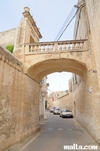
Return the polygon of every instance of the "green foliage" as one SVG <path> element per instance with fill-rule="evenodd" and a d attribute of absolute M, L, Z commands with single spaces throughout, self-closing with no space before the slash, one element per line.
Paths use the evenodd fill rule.
<path fill-rule="evenodd" d="M 10 44 L 5 47 L 9 52 L 13 53 L 14 46 Z"/>
<path fill-rule="evenodd" d="M 45 109 L 47 109 L 47 99 L 45 102 Z"/>

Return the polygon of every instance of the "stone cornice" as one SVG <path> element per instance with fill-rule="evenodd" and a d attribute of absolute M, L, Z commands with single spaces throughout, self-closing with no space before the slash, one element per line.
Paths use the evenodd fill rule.
<path fill-rule="evenodd" d="M 37 33 L 39 36 L 39 38 L 42 38 L 42 36 L 39 30 L 39 29 L 36 24 L 34 20 L 29 11 L 29 9 L 30 8 L 26 7 L 24 8 L 24 12 L 22 13 L 25 19 L 26 18 L 27 18 L 31 24 L 35 29 Z"/>

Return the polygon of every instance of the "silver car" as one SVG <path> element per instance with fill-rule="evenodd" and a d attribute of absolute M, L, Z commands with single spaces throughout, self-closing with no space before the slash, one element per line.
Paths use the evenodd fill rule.
<path fill-rule="evenodd" d="M 55 108 L 53 112 L 54 115 L 56 115 L 60 114 L 60 109 L 59 108 Z"/>
<path fill-rule="evenodd" d="M 62 109 L 60 113 L 60 117 L 63 117 L 61 118 L 66 117 L 71 117 L 72 119 L 73 115 L 72 112 L 70 110 Z"/>
<path fill-rule="evenodd" d="M 56 107 L 52 107 L 51 106 L 50 111 L 52 114 L 53 112 L 55 108 Z"/>

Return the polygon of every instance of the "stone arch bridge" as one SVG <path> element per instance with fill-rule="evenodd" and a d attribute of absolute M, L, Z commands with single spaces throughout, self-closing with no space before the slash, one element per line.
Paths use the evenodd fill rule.
<path fill-rule="evenodd" d="M 71 72 L 75 73 L 79 75 L 83 78 L 84 78 L 84 76 L 91 67 L 91 63 L 88 58 L 89 58 L 90 53 L 89 52 L 87 39 L 82 39 L 84 40 L 72 40 L 52 42 L 45 42 L 29 43 L 24 44 L 21 50 L 21 61 L 24 63 L 25 67 L 24 71 L 27 74 L 33 79 L 38 82 L 45 76 L 48 74 L 55 72 L 60 72 L 64 71 Z"/>

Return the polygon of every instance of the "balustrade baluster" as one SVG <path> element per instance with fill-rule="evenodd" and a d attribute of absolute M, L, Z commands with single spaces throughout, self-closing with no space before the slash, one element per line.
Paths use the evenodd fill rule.
<path fill-rule="evenodd" d="M 32 52 L 36 51 L 35 50 L 35 46 L 34 45 L 30 47 L 32 47 Z"/>
<path fill-rule="evenodd" d="M 66 51 L 68 51 L 68 43 L 66 43 Z"/>
<path fill-rule="evenodd" d="M 49 48 L 47 44 L 46 47 L 46 52 L 48 52 Z"/>
<path fill-rule="evenodd" d="M 66 44 L 63 45 L 63 49 L 65 52 L 66 48 Z"/>
<path fill-rule="evenodd" d="M 34 48 L 34 52 L 38 51 L 37 50 L 37 46 L 35 44 Z"/>
<path fill-rule="evenodd" d="M 29 44 L 28 53 L 31 52 L 31 48 Z M 24 46 L 25 48 L 27 47 L 25 46 Z M 27 52 L 26 49 L 25 52 Z"/>
<path fill-rule="evenodd" d="M 46 44 L 45 47 L 45 52 L 47 52 L 47 48 L 48 49 Z"/>
<path fill-rule="evenodd" d="M 39 52 L 39 45 L 37 45 L 37 52 Z"/>
<path fill-rule="evenodd" d="M 70 43 L 68 43 L 68 51 L 71 50 L 70 47 Z"/>
<path fill-rule="evenodd" d="M 41 46 L 39 46 L 39 52 L 41 52 Z"/>
<path fill-rule="evenodd" d="M 45 46 L 42 46 L 42 52 L 45 52 Z"/>
<path fill-rule="evenodd" d="M 83 47 L 83 42 L 81 42 L 80 44 L 80 48 L 82 51 Z"/>
<path fill-rule="evenodd" d="M 53 51 L 53 45 L 50 45 L 50 47 L 49 51 Z"/>
<path fill-rule="evenodd" d="M 32 46 L 29 46 L 29 52 L 32 52 Z"/>
<path fill-rule="evenodd" d="M 59 44 L 59 50 L 62 50 L 62 44 Z"/>
<path fill-rule="evenodd" d="M 32 47 L 32 52 L 35 52 L 36 46 L 34 44 Z"/>
<path fill-rule="evenodd" d="M 75 43 L 73 43 L 72 46 L 72 50 L 75 50 Z"/>
<path fill-rule="evenodd" d="M 48 47 L 48 52 L 50 49 L 50 44 Z"/>
<path fill-rule="evenodd" d="M 50 49 L 50 44 L 48 47 L 48 53 Z"/>
<path fill-rule="evenodd" d="M 43 50 L 43 46 L 40 45 L 40 52 L 44 51 Z"/>
<path fill-rule="evenodd" d="M 79 49 L 79 43 L 76 43 L 75 48 L 75 49 Z"/>
<path fill-rule="evenodd" d="M 54 44 L 52 44 L 51 49 L 52 53 L 54 50 Z"/>
<path fill-rule="evenodd" d="M 73 47 L 72 43 L 70 43 L 70 49 L 72 52 L 72 47 Z"/>
<path fill-rule="evenodd" d="M 52 43 L 49 48 L 49 51 L 53 51 L 53 48 Z"/>
<path fill-rule="evenodd" d="M 76 51 L 84 51 L 82 50 L 87 48 L 87 42 L 83 40 L 84 41 L 80 40 L 81 41 L 76 40 L 78 41 L 71 41 L 61 42 L 63 43 L 59 42 L 56 42 L 52 43 L 54 42 L 42 43 L 38 43 L 31 45 L 26 45 L 25 52 L 27 53 L 36 52 L 40 53 L 38 52 L 43 52 L 45 53 L 46 51 L 46 53 L 57 51 L 55 52 L 60 51 L 64 51 L 69 52 L 67 51 L 71 52 L 75 50 Z"/>
<path fill-rule="evenodd" d="M 54 48 L 53 49 L 54 51 L 58 51 L 58 43 L 54 43 Z"/>
<path fill-rule="evenodd" d="M 36 53 L 37 51 L 37 45 L 35 45 L 34 50 Z"/>

